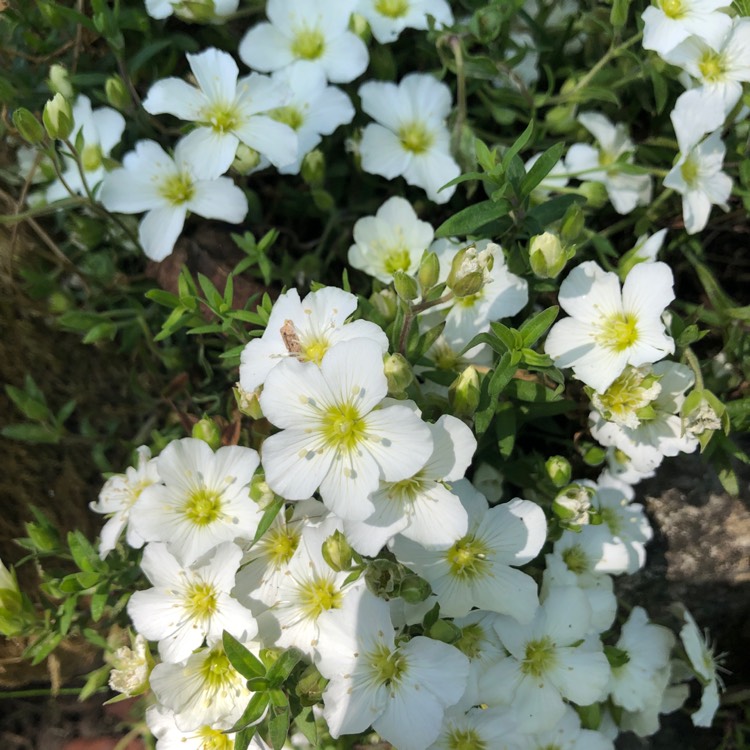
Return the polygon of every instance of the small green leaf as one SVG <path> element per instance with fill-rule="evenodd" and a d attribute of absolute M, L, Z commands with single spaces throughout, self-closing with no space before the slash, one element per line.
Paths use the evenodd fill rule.
<path fill-rule="evenodd" d="M 281 654 L 274 664 L 270 668 L 267 675 L 272 687 L 279 688 L 291 673 L 294 668 L 303 658 L 303 654 L 297 648 L 289 648 Z"/>
<path fill-rule="evenodd" d="M 226 655 L 233 667 L 246 679 L 257 678 L 266 676 L 266 669 L 260 660 L 256 657 L 242 644 L 229 633 L 224 630 L 222 638 L 222 642 L 224 649 Z"/>
<path fill-rule="evenodd" d="M 530 140 L 534 127 L 534 121 L 530 121 L 526 128 L 514 143 L 504 154 L 502 164 L 504 169 L 507 170 L 514 156 L 518 155 Z"/>
<path fill-rule="evenodd" d="M 290 714 L 288 706 L 277 714 L 272 717 L 268 722 L 269 739 L 274 750 L 282 750 L 286 742 L 290 721 Z"/>
<path fill-rule="evenodd" d="M 258 722 L 264 714 L 268 706 L 269 700 L 269 696 L 267 692 L 257 692 L 251 698 L 241 717 L 237 721 L 228 731 L 231 732 L 238 732 Z M 252 740 L 253 732 L 250 737 Z"/>
<path fill-rule="evenodd" d="M 532 347 L 547 331 L 552 325 L 556 319 L 559 312 L 559 307 L 553 306 L 542 311 L 524 322 L 519 329 L 525 347 Z"/>
<path fill-rule="evenodd" d="M 464 236 L 475 233 L 484 226 L 492 221 L 506 215 L 511 209 L 510 203 L 505 200 L 487 200 L 471 205 L 455 214 L 444 222 L 437 230 L 435 234 L 436 238 L 455 236 Z"/>
<path fill-rule="evenodd" d="M 544 179 L 550 172 L 560 159 L 566 145 L 562 143 L 557 143 L 543 153 L 531 167 L 522 180 L 520 192 L 523 198 L 529 195 Z"/>
<path fill-rule="evenodd" d="M 259 540 L 266 532 L 270 527 L 274 520 L 285 504 L 284 498 L 276 497 L 273 502 L 268 505 L 265 510 L 256 530 L 253 540 L 253 544 Z"/>

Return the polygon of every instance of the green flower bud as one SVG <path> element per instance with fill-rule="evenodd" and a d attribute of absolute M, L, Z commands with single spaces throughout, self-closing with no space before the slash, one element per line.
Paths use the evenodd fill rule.
<path fill-rule="evenodd" d="M 481 42 L 485 44 L 492 42 L 499 36 L 506 15 L 501 8 L 499 4 L 493 4 L 480 9 L 475 12 L 470 22 L 470 30 L 477 38 Z"/>
<path fill-rule="evenodd" d="M 551 133 L 558 134 L 567 134 L 577 128 L 577 122 L 575 118 L 576 110 L 575 105 L 559 105 L 548 110 L 545 116 L 545 123 Z"/>
<path fill-rule="evenodd" d="M 592 500 L 595 493 L 594 488 L 574 483 L 570 485 L 557 495 L 553 503 L 552 509 L 556 516 L 568 524 L 579 526 L 586 525 L 590 522 L 590 515 L 592 511 Z"/>
<path fill-rule="evenodd" d="M 397 596 L 399 588 L 404 577 L 404 570 L 402 566 L 396 562 L 379 558 L 372 561 L 368 566 L 365 572 L 365 582 L 371 593 L 381 598 L 388 599 Z"/>
<path fill-rule="evenodd" d="M 545 466 L 548 475 L 555 486 L 559 488 L 563 487 L 569 483 L 571 478 L 572 470 L 570 462 L 562 456 L 557 455 L 551 457 L 546 461 Z"/>
<path fill-rule="evenodd" d="M 301 175 L 305 183 L 311 187 L 319 187 L 323 185 L 325 181 L 326 171 L 326 161 L 323 152 L 319 149 L 314 149 L 304 156 L 301 166 Z"/>
<path fill-rule="evenodd" d="M 105 83 L 105 91 L 108 102 L 111 106 L 118 110 L 127 110 L 131 104 L 131 99 L 126 85 L 124 81 L 120 76 L 115 74 L 109 77 Z"/>
<path fill-rule="evenodd" d="M 395 291 L 401 299 L 408 302 L 417 298 L 419 294 L 416 280 L 403 271 L 398 270 L 393 273 L 393 280 Z"/>
<path fill-rule="evenodd" d="M 456 642 L 461 638 L 462 632 L 460 628 L 450 621 L 439 619 L 429 628 L 428 635 L 429 637 L 443 642 L 448 644 L 452 644 Z"/>
<path fill-rule="evenodd" d="M 322 676 L 314 665 L 310 664 L 303 672 L 296 684 L 295 688 L 295 692 L 304 706 L 312 706 L 321 702 L 322 695 L 328 681 Z"/>
<path fill-rule="evenodd" d="M 474 366 L 468 366 L 449 387 L 449 402 L 452 414 L 459 418 L 469 418 L 473 416 L 477 409 L 480 397 L 480 381 L 479 374 Z"/>
<path fill-rule="evenodd" d="M 50 68 L 49 72 L 48 85 L 50 89 L 53 93 L 59 93 L 66 98 L 70 99 L 74 97 L 74 92 L 67 69 L 63 66 L 58 64 L 53 64 Z"/>
<path fill-rule="evenodd" d="M 208 444 L 215 452 L 221 445 L 221 440 L 222 436 L 220 428 L 212 418 L 205 416 L 195 424 L 192 429 L 192 437 L 202 440 Z"/>
<path fill-rule="evenodd" d="M 490 243 L 485 249 L 478 251 L 475 245 L 471 245 L 460 250 L 453 259 L 446 286 L 453 292 L 456 297 L 467 297 L 478 293 L 489 279 L 489 273 L 492 269 L 494 262 L 493 250 L 499 246 Z"/>
<path fill-rule="evenodd" d="M 400 353 L 395 353 L 386 357 L 384 363 L 384 370 L 388 384 L 388 394 L 399 399 L 404 397 L 404 392 L 414 379 L 414 374 L 410 364 Z"/>
<path fill-rule="evenodd" d="M 174 5 L 174 11 L 176 16 L 182 20 L 187 22 L 204 23 L 210 23 L 219 20 L 215 12 L 214 0 L 183 0 L 178 4 Z"/>
<path fill-rule="evenodd" d="M 392 289 L 387 288 L 372 294 L 369 300 L 370 302 L 384 319 L 386 323 L 392 322 L 396 315 L 398 304 L 396 295 Z"/>
<path fill-rule="evenodd" d="M 327 564 L 336 572 L 346 571 L 351 569 L 353 556 L 353 551 L 349 543 L 342 531 L 337 530 L 324 541 L 322 548 L 322 555 Z"/>
<path fill-rule="evenodd" d="M 365 17 L 358 13 L 354 13 L 350 16 L 349 25 L 349 30 L 358 36 L 367 43 L 371 40 L 371 33 L 369 23 Z"/>
<path fill-rule="evenodd" d="M 425 292 L 426 292 L 437 284 L 439 277 L 439 261 L 435 252 L 426 252 L 421 259 L 417 274 L 417 278 L 424 297 Z"/>
<path fill-rule="evenodd" d="M 541 235 L 537 235 L 531 238 L 529 246 L 529 258 L 531 267 L 534 273 L 541 278 L 556 278 L 564 268 L 567 258 L 558 236 L 551 232 L 545 232 Z"/>
<path fill-rule="evenodd" d="M 582 727 L 591 730 L 597 730 L 601 723 L 601 705 L 597 703 L 586 706 L 574 706 L 580 718 Z"/>
<path fill-rule="evenodd" d="M 251 480 L 249 488 L 249 493 L 250 499 L 263 509 L 269 506 L 275 500 L 276 496 L 267 483 L 264 472 L 256 471 Z"/>
<path fill-rule="evenodd" d="M 260 155 L 257 151 L 242 143 L 239 143 L 232 166 L 240 175 L 247 175 L 260 164 Z"/>
<path fill-rule="evenodd" d="M 12 120 L 20 135 L 29 143 L 33 145 L 40 143 L 44 138 L 44 130 L 38 119 L 26 108 L 20 107 L 13 111 Z"/>
<path fill-rule="evenodd" d="M 67 99 L 61 94 L 57 93 L 53 98 L 46 103 L 43 113 L 43 120 L 46 131 L 50 138 L 65 140 L 71 135 L 73 128 L 73 117 L 71 105 Z"/>
<path fill-rule="evenodd" d="M 597 182 L 586 181 L 579 186 L 578 190 L 587 200 L 588 205 L 594 208 L 599 208 L 605 205 L 609 199 L 605 186 L 601 183 Z"/>
<path fill-rule="evenodd" d="M 568 244 L 577 242 L 583 231 L 585 226 L 585 217 L 579 203 L 575 203 L 569 207 L 564 216 L 562 221 L 560 235 L 563 242 Z"/>
<path fill-rule="evenodd" d="M 399 596 L 405 600 L 408 604 L 416 604 L 426 600 L 428 596 L 432 593 L 432 587 L 426 580 L 414 574 L 407 574 L 403 579 L 399 588 Z"/>
<path fill-rule="evenodd" d="M 30 522 L 25 525 L 26 532 L 36 549 L 42 552 L 52 552 L 60 549 L 61 543 L 59 535 L 52 525 Z"/>
<path fill-rule="evenodd" d="M 259 402 L 259 389 L 250 392 L 246 391 L 238 384 L 233 389 L 237 405 L 241 413 L 256 420 L 263 418 L 263 414 Z"/>

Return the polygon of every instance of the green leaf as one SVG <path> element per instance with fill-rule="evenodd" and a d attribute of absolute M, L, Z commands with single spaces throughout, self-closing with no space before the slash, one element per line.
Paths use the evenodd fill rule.
<path fill-rule="evenodd" d="M 256 542 L 264 535 L 271 525 L 278 514 L 284 506 L 285 502 L 283 498 L 277 497 L 267 506 L 259 523 L 252 543 Z"/>
<path fill-rule="evenodd" d="M 520 188 L 521 197 L 524 198 L 529 195 L 543 180 L 550 172 L 560 159 L 565 147 L 565 143 L 557 143 L 545 151 L 531 167 L 522 180 Z"/>
<path fill-rule="evenodd" d="M 99 562 L 99 556 L 94 548 L 82 532 L 78 531 L 70 531 L 67 537 L 68 545 L 75 562 L 81 571 L 88 572 L 93 572 L 97 569 Z"/>
<path fill-rule="evenodd" d="M 553 306 L 542 311 L 524 322 L 520 327 L 519 331 L 523 339 L 523 343 L 525 347 L 532 347 L 538 340 L 541 336 L 545 334 L 555 321 L 559 312 L 559 307 Z"/>
<path fill-rule="evenodd" d="M 237 732 L 250 726 L 259 721 L 265 712 L 269 702 L 269 696 L 267 692 L 257 692 L 251 698 L 241 717 L 228 731 L 231 732 Z"/>
<path fill-rule="evenodd" d="M 92 595 L 90 605 L 91 616 L 94 622 L 98 622 L 102 616 L 108 600 L 108 595 L 106 591 L 102 592 L 98 592 Z"/>
<path fill-rule="evenodd" d="M 510 456 L 514 448 L 517 428 L 515 411 L 512 404 L 508 403 L 502 403 L 494 414 L 498 417 L 495 421 L 495 434 L 500 455 L 507 459 Z"/>
<path fill-rule="evenodd" d="M 585 200 L 582 196 L 574 195 L 561 195 L 532 208 L 529 212 L 526 220 L 530 233 L 537 234 L 545 230 L 551 224 L 562 219 L 569 207 L 575 203 L 584 204 Z"/>
<path fill-rule="evenodd" d="M 162 306 L 173 308 L 176 308 L 180 306 L 180 298 L 175 295 L 160 289 L 150 289 L 145 294 L 146 298 L 151 300 Z"/>
<path fill-rule="evenodd" d="M 530 140 L 534 127 L 534 121 L 531 120 L 524 131 L 512 145 L 508 149 L 503 156 L 502 164 L 505 171 L 507 170 L 514 156 L 518 155 Z"/>
<path fill-rule="evenodd" d="M 111 322 L 100 322 L 91 328 L 86 334 L 83 339 L 83 344 L 89 344 L 101 341 L 112 341 L 115 337 L 117 333 L 117 325 Z"/>
<path fill-rule="evenodd" d="M 486 200 L 479 203 L 471 205 L 455 214 L 444 222 L 437 230 L 435 234 L 435 238 L 454 236 L 463 236 L 476 233 L 482 227 L 498 218 L 506 215 L 511 209 L 510 203 L 505 200 L 494 201 Z"/>
<path fill-rule="evenodd" d="M 51 416 L 49 409 L 43 399 L 39 399 L 28 393 L 16 387 L 6 384 L 5 389 L 6 393 L 20 411 L 29 419 L 36 421 L 43 421 Z"/>
<path fill-rule="evenodd" d="M 616 29 L 625 25 L 627 21 L 630 2 L 632 0 L 613 0 L 612 8 L 610 14 L 610 21 Z"/>
<path fill-rule="evenodd" d="M 294 668 L 303 658 L 303 654 L 297 648 L 289 648 L 283 652 L 269 669 L 267 675 L 272 687 L 279 688 L 291 673 Z"/>
<path fill-rule="evenodd" d="M 23 653 L 23 658 L 27 659 L 31 659 L 31 665 L 34 666 L 42 662 L 62 641 L 64 637 L 62 633 L 54 633 L 50 632 L 29 646 Z"/>
<path fill-rule="evenodd" d="M 286 741 L 290 722 L 290 712 L 288 706 L 277 714 L 272 717 L 268 722 L 269 739 L 274 750 L 282 750 Z"/>
<path fill-rule="evenodd" d="M 260 660 L 256 657 L 242 644 L 229 633 L 224 631 L 222 637 L 222 643 L 226 655 L 233 667 L 246 679 L 263 677 L 267 674 L 265 667 Z"/>
<path fill-rule="evenodd" d="M 3 437 L 16 440 L 20 440 L 31 443 L 57 444 L 61 438 L 61 434 L 58 430 L 42 425 L 25 423 L 23 424 L 14 424 L 3 427 L 0 433 Z"/>
<path fill-rule="evenodd" d="M 247 750 L 256 733 L 254 728 L 248 728 L 241 731 L 235 736 L 233 748 L 236 750 Z"/>
<path fill-rule="evenodd" d="M 70 596 L 63 602 L 57 624 L 59 632 L 63 635 L 67 635 L 75 613 L 77 604 L 77 596 Z"/>
<path fill-rule="evenodd" d="M 312 708 L 308 706 L 303 708 L 295 718 L 293 723 L 296 727 L 310 743 L 313 748 L 318 747 L 318 739 L 317 726 Z"/>

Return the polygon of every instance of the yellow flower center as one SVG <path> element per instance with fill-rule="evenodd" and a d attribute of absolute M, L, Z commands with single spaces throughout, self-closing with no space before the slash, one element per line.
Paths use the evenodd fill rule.
<path fill-rule="evenodd" d="M 488 565 L 487 556 L 490 550 L 485 543 L 469 534 L 456 542 L 446 553 L 446 559 L 450 567 L 450 573 L 454 578 L 466 579 L 479 577 L 485 573 Z"/>
<path fill-rule="evenodd" d="M 654 416 L 653 409 L 648 409 L 652 402 L 659 394 L 661 389 L 658 383 L 659 377 L 638 368 L 628 367 L 612 384 L 603 394 L 593 394 L 592 401 L 595 406 L 607 420 L 635 426 L 642 420 Z"/>
<path fill-rule="evenodd" d="M 321 31 L 316 28 L 303 27 L 297 31 L 291 46 L 292 53 L 298 58 L 309 60 L 318 59 L 323 54 L 325 47 L 325 39 Z"/>
<path fill-rule="evenodd" d="M 198 526 L 206 526 L 216 521 L 221 515 L 221 509 L 222 505 L 220 493 L 214 490 L 203 487 L 200 487 L 192 492 L 189 496 L 183 508 L 183 512 L 189 521 Z"/>
<path fill-rule="evenodd" d="M 673 19 L 680 19 L 687 13 L 683 0 L 659 0 L 660 7 L 666 16 Z"/>
<path fill-rule="evenodd" d="M 357 409 L 353 404 L 348 403 L 331 407 L 324 416 L 322 422 L 322 431 L 324 439 L 329 446 L 343 452 L 351 452 L 366 436 L 366 426 Z"/>
<path fill-rule="evenodd" d="M 388 495 L 390 499 L 395 499 L 404 504 L 414 501 L 419 494 L 425 489 L 425 482 L 421 477 L 421 473 L 409 478 L 390 484 L 388 491 Z"/>
<path fill-rule="evenodd" d="M 300 535 L 291 531 L 287 528 L 276 528 L 268 531 L 264 545 L 266 553 L 273 566 L 277 569 L 288 563 L 296 550 L 299 543 Z"/>
<path fill-rule="evenodd" d="M 185 601 L 185 606 L 192 619 L 204 620 L 208 619 L 214 615 L 217 609 L 217 594 L 214 587 L 210 584 L 202 581 L 191 584 L 187 590 Z"/>
<path fill-rule="evenodd" d="M 97 144 L 84 146 L 84 147 L 81 153 L 81 159 L 83 167 L 85 171 L 93 171 L 102 166 L 103 157 L 103 153 L 100 146 Z"/>
<path fill-rule="evenodd" d="M 548 635 L 543 638 L 531 641 L 526 644 L 525 657 L 521 665 L 521 670 L 524 674 L 533 676 L 538 678 L 542 676 L 554 666 L 557 660 L 557 656 L 555 652 L 555 645 Z"/>
<path fill-rule="evenodd" d="M 235 680 L 236 674 L 226 654 L 221 650 L 216 650 L 207 657 L 200 669 L 200 675 L 209 690 L 216 690 L 229 687 Z"/>
<path fill-rule="evenodd" d="M 616 313 L 605 320 L 597 337 L 597 341 L 603 346 L 617 352 L 622 352 L 634 345 L 638 340 L 639 335 L 637 325 L 637 320 L 633 315 L 626 313 Z"/>
<path fill-rule="evenodd" d="M 295 107 L 290 105 L 289 106 L 280 107 L 270 112 L 270 116 L 277 121 L 285 124 L 296 131 L 304 124 L 305 118 L 303 113 Z"/>
<path fill-rule="evenodd" d="M 478 733 L 471 729 L 466 730 L 454 729 L 449 734 L 447 740 L 447 746 L 449 750 L 487 750 L 487 744 L 483 741 Z"/>
<path fill-rule="evenodd" d="M 229 738 L 227 734 L 215 729 L 213 729 L 209 726 L 205 726 L 198 730 L 197 736 L 201 738 L 203 742 L 198 750 L 233 750 L 234 746 L 234 740 Z"/>
<path fill-rule="evenodd" d="M 316 577 L 302 585 L 299 592 L 299 597 L 302 608 L 306 616 L 311 619 L 317 619 L 322 612 L 340 608 L 343 600 L 342 594 L 330 580 Z"/>
<path fill-rule="evenodd" d="M 575 545 L 562 551 L 562 558 L 569 570 L 576 574 L 581 574 L 585 572 L 589 569 L 589 562 L 587 556 L 580 545 Z"/>
<path fill-rule="evenodd" d="M 324 356 L 329 348 L 329 341 L 322 336 L 318 337 L 317 336 L 300 342 L 301 353 L 306 360 L 314 363 L 320 365 Z"/>
<path fill-rule="evenodd" d="M 375 10 L 380 14 L 390 18 L 399 18 L 405 15 L 409 9 L 409 0 L 376 0 L 375 5 Z"/>
<path fill-rule="evenodd" d="M 399 270 L 407 272 L 411 264 L 411 259 L 408 249 L 398 247 L 390 250 L 384 260 L 384 269 L 388 274 L 392 274 Z"/>
<path fill-rule="evenodd" d="M 724 76 L 725 70 L 725 64 L 722 55 L 713 51 L 705 51 L 698 64 L 699 69 L 702 76 L 707 82 L 717 82 Z"/>
<path fill-rule="evenodd" d="M 434 135 L 426 128 L 424 124 L 418 121 L 402 125 L 399 129 L 397 134 L 404 149 L 418 155 L 426 152 L 430 147 L 434 140 Z"/>
<path fill-rule="evenodd" d="M 216 132 L 221 133 L 230 132 L 238 127 L 239 123 L 239 118 L 235 107 L 231 104 L 216 104 L 203 111 L 202 120 Z"/>
<path fill-rule="evenodd" d="M 174 205 L 180 205 L 185 203 L 192 199 L 195 193 L 194 185 L 191 176 L 181 173 L 179 174 L 170 176 L 159 188 L 159 193 L 170 203 Z"/>
<path fill-rule="evenodd" d="M 378 682 L 387 686 L 393 683 L 398 683 L 406 668 L 407 664 L 405 657 L 397 651 L 392 651 L 384 645 L 380 645 L 369 656 L 368 661 L 377 678 Z"/>
<path fill-rule="evenodd" d="M 682 165 L 680 171 L 682 178 L 689 187 L 693 186 L 697 179 L 699 174 L 699 166 L 695 159 L 688 157 Z"/>

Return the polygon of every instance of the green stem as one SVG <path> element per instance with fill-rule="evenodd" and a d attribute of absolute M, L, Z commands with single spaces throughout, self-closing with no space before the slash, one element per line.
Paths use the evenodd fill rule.
<path fill-rule="evenodd" d="M 60 210 L 88 203 L 84 198 L 70 197 L 72 198 L 63 199 L 50 204 L 29 209 L 23 212 L 8 215 L 0 216 L 0 225 L 12 224 L 29 219 L 54 213 Z"/>
<path fill-rule="evenodd" d="M 405 354 L 406 344 L 412 325 L 418 314 L 431 308 L 449 301 L 455 296 L 450 291 L 436 300 L 426 301 L 413 305 L 409 305 L 404 317 L 404 321 L 399 338 L 398 351 L 401 355 Z"/>
<path fill-rule="evenodd" d="M 49 688 L 40 688 L 38 689 L 32 689 L 12 691 L 6 691 L 0 692 L 0 699 L 28 698 L 37 697 L 54 697 L 58 695 L 79 695 L 82 688 L 61 688 L 54 692 Z M 109 688 L 103 687 L 94 691 L 94 693 L 98 693 L 107 692 Z"/>
<path fill-rule="evenodd" d="M 693 371 L 695 378 L 695 385 L 694 389 L 699 391 L 704 389 L 704 382 L 699 361 L 695 354 L 690 347 L 686 347 L 683 353 L 683 358 Z"/>
<path fill-rule="evenodd" d="M 454 143 L 458 143 L 460 138 L 462 128 L 466 120 L 467 114 L 466 82 L 461 41 L 459 37 L 453 36 L 450 40 L 450 45 L 453 53 L 456 69 L 457 93 L 457 113 L 454 128 Z"/>

